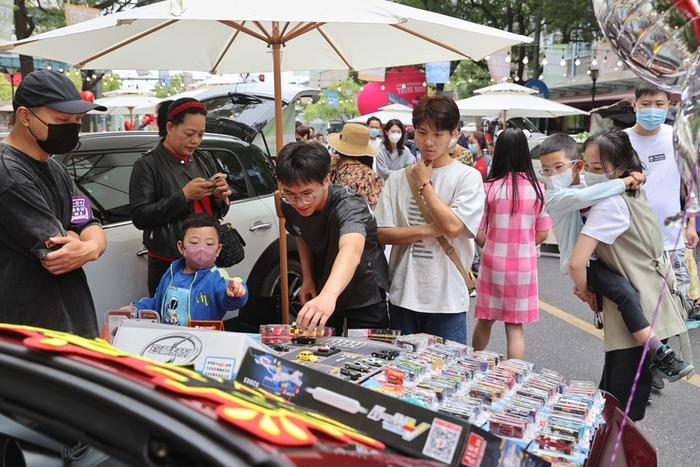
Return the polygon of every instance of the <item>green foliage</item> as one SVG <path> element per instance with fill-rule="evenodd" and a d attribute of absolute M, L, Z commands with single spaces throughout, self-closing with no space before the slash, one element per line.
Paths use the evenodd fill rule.
<path fill-rule="evenodd" d="M 454 93 L 455 99 L 460 99 L 470 97 L 475 89 L 478 89 L 492 84 L 488 70 L 481 64 L 468 60 L 464 60 L 459 62 L 451 76 L 450 81 L 445 87 L 445 91 Z"/>
<path fill-rule="evenodd" d="M 82 75 L 80 70 L 73 68 L 72 68 L 65 73 L 65 74 L 73 83 L 79 91 L 82 90 L 82 82 L 83 80 Z"/>
<path fill-rule="evenodd" d="M 178 74 L 171 77 L 169 86 L 165 86 L 159 81 L 154 88 L 154 92 L 156 97 L 161 98 L 166 98 L 184 91 L 185 87 L 183 82 L 183 78 L 182 74 Z"/>
<path fill-rule="evenodd" d="M 113 74 L 106 75 L 103 79 L 103 92 L 108 92 L 117 90 L 121 88 L 122 83 L 120 78 L 118 74 L 112 73 Z"/>
<path fill-rule="evenodd" d="M 12 94 L 12 89 L 11 84 L 9 80 L 4 73 L 0 75 L 0 101 L 7 101 L 11 100 Z"/>
<path fill-rule="evenodd" d="M 318 118 L 327 122 L 337 120 L 344 122 L 354 117 L 359 116 L 359 113 L 356 102 L 356 97 L 360 90 L 361 85 L 351 78 L 344 81 L 332 84 L 327 88 L 338 93 L 339 100 L 338 109 L 329 108 L 326 92 L 322 93 L 316 102 L 308 105 L 304 110 L 303 116 L 305 121 L 309 122 Z"/>

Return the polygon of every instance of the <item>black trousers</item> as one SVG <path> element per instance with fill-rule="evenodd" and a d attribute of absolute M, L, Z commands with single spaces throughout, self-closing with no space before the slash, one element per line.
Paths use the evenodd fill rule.
<path fill-rule="evenodd" d="M 613 301 L 617 306 L 621 314 L 626 327 L 632 333 L 642 330 L 650 325 L 643 312 L 641 305 L 639 293 L 626 278 L 612 271 L 604 264 L 599 259 L 594 261 L 590 261 L 587 270 L 587 281 L 590 288 L 600 296 L 606 297 Z M 600 306 L 603 300 L 598 300 Z"/>
<path fill-rule="evenodd" d="M 157 288 L 162 277 L 171 265 L 171 262 L 155 258 L 148 256 L 148 272 L 147 277 L 149 294 L 152 298 L 155 296 Z"/>
<path fill-rule="evenodd" d="M 385 329 L 389 328 L 389 317 L 385 291 L 381 290 L 382 301 L 361 308 L 343 309 L 336 309 L 327 322 L 326 326 L 333 327 L 335 335 L 341 335 L 343 331 L 343 323 L 346 318 L 348 329 Z"/>
<path fill-rule="evenodd" d="M 626 349 L 606 352 L 603 373 L 599 387 L 611 393 L 620 403 L 623 410 L 625 409 L 631 390 L 633 382 L 642 353 L 642 346 Z M 644 418 L 651 389 L 652 374 L 649 368 L 651 362 L 649 350 L 642 365 L 640 376 L 630 410 L 629 416 L 634 422 Z"/>

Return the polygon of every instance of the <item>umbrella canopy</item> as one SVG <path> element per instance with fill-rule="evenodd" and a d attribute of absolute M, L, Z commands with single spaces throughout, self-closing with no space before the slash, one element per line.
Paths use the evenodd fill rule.
<path fill-rule="evenodd" d="M 382 0 L 297 0 L 293 1 L 265 0 L 171 0 L 97 18 L 4 45 L 0 50 L 53 59 L 92 69 L 171 69 L 207 71 L 211 73 L 232 73 L 274 71 L 276 148 L 280 149 L 283 143 L 281 71 L 349 69 L 357 70 L 469 58 L 479 60 L 498 50 L 518 44 L 532 42 L 530 38 L 446 16 Z M 287 319 L 288 301 L 286 254 L 286 239 L 278 192 L 277 209 L 280 220 L 280 250 L 282 318 Z M 391 47 L 377 47 L 377 44 L 391 44 Z"/>
<path fill-rule="evenodd" d="M 516 117 L 535 117 L 548 118 L 572 115 L 588 115 L 585 111 L 536 96 L 517 92 L 491 92 L 456 101 L 461 115 L 468 116 L 477 116 L 492 115 L 505 110 L 507 118 Z"/>
<path fill-rule="evenodd" d="M 152 111 L 155 106 L 161 99 L 157 98 L 151 93 L 144 93 L 136 91 L 126 90 L 105 92 L 106 97 L 95 99 L 95 103 L 105 106 L 108 110 L 104 113 L 110 114 L 133 115 L 134 109 L 149 109 Z"/>
<path fill-rule="evenodd" d="M 498 93 L 505 92 L 527 94 L 535 94 L 538 92 L 536 90 L 523 86 L 508 82 L 498 83 L 499 84 L 492 85 L 477 89 L 473 91 L 476 94 L 481 94 Z"/>
<path fill-rule="evenodd" d="M 181 0 L 172 2 L 166 1 L 105 16 L 41 34 L 3 46 L 2 50 L 33 56 L 40 56 L 94 69 L 175 69 L 208 71 L 212 73 L 269 72 L 273 67 L 268 44 L 274 41 L 274 27 L 278 26 L 285 70 L 302 70 L 363 69 L 469 58 L 478 60 L 493 52 L 532 39 L 492 28 L 382 0 L 357 0 L 350 3 L 340 0 Z M 390 47 L 376 47 L 377 43 L 394 45 Z"/>
<path fill-rule="evenodd" d="M 397 103 L 381 106 L 378 111 L 366 114 L 349 120 L 349 122 L 366 123 L 368 118 L 373 117 L 379 118 L 383 125 L 391 119 L 398 119 L 405 125 L 412 125 L 412 114 L 413 110 L 411 107 Z"/>

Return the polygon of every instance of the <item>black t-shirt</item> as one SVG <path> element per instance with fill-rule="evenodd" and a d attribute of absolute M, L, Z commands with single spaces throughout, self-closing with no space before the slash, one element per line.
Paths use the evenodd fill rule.
<path fill-rule="evenodd" d="M 45 270 L 40 263 L 40 258 L 47 253 L 46 242 L 52 236 L 65 235 L 67 229 L 79 233 L 86 227 L 97 223 L 89 207 L 75 186 L 65 167 L 55 160 L 39 161 L 8 145 L 0 144 L 0 322 L 29 325 L 69 332 L 86 337 L 96 337 L 98 332 L 95 310 L 85 274 L 82 268 L 60 275 L 54 275 Z"/>
<path fill-rule="evenodd" d="M 286 221 L 286 229 L 290 234 L 302 237 L 313 253 L 313 274 L 317 292 L 320 293 L 330 274 L 339 249 L 339 240 L 342 235 L 350 233 L 359 233 L 365 236 L 365 244 L 361 260 L 350 283 L 340 295 L 336 303 L 336 309 L 341 310 L 359 308 L 378 303 L 383 299 L 380 290 L 388 290 L 388 266 L 384 253 L 377 240 L 377 224 L 364 199 L 345 187 L 331 185 L 326 203 L 322 210 L 308 217 L 300 216 L 293 207 L 283 203 L 282 208 Z"/>

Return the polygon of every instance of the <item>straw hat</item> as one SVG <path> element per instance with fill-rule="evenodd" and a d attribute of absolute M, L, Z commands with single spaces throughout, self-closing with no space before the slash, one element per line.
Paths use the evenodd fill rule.
<path fill-rule="evenodd" d="M 343 155 L 354 157 L 370 156 L 375 157 L 378 151 L 376 147 L 369 143 L 369 129 L 364 125 L 357 123 L 346 123 L 340 133 L 329 134 L 327 138 L 328 145 Z"/>

